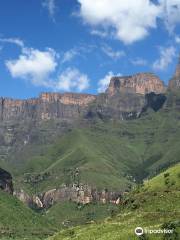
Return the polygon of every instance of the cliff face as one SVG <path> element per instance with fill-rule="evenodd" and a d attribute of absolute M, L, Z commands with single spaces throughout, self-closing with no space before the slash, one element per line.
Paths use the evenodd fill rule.
<path fill-rule="evenodd" d="M 148 73 L 142 73 L 131 76 L 123 77 L 113 77 L 110 82 L 109 86 L 106 92 L 106 98 L 102 99 L 102 97 L 88 94 L 64 93 L 65 94 L 55 93 L 43 93 L 37 98 L 25 100 L 15 100 L 8 98 L 0 98 L 0 122 L 13 121 L 30 120 L 37 121 L 41 120 L 58 119 L 65 119 L 72 120 L 86 114 L 89 110 L 89 104 L 93 102 L 99 104 L 102 109 L 106 106 L 105 112 L 109 112 L 109 115 L 114 116 L 115 114 L 117 118 L 124 119 L 122 115 L 126 115 L 125 119 L 126 118 L 129 114 L 134 117 L 139 114 L 146 103 L 144 95 L 153 92 L 157 94 L 165 92 L 165 87 L 162 81 L 156 76 L 152 74 Z M 176 75 L 179 76 L 180 69 L 179 71 L 178 69 Z M 99 115 L 99 108 L 97 112 Z"/>
<path fill-rule="evenodd" d="M 2 190 L 11 194 L 13 193 L 13 189 L 12 178 L 11 174 L 4 170 L 0 168 L 0 189 L 2 189 Z"/>
<path fill-rule="evenodd" d="M 43 208 L 48 208 L 54 205 L 55 203 L 62 202 L 70 201 L 83 204 L 94 203 L 99 203 L 99 202 L 104 204 L 108 203 L 119 204 L 122 196 L 122 192 L 117 192 L 105 190 L 106 189 L 99 191 L 98 190 L 87 185 L 75 186 L 77 185 L 74 185 L 70 186 L 64 186 L 60 188 L 56 189 L 52 189 L 42 194 L 39 194 L 39 196 L 34 195 L 30 196 L 22 190 L 14 192 L 14 195 L 21 201 L 25 204 L 32 208 L 42 209 Z"/>
<path fill-rule="evenodd" d="M 43 93 L 37 98 L 26 100 L 15 100 L 7 98 L 0 98 L 0 121 L 23 120 L 45 120 L 59 118 L 65 119 L 68 118 L 74 118 L 78 117 L 83 110 L 90 102 L 94 101 L 96 97 L 94 95 L 84 94 L 64 93 L 66 94 L 52 93 Z"/>
<path fill-rule="evenodd" d="M 106 190 L 103 190 L 99 191 L 87 185 L 75 186 L 75 185 L 71 187 L 68 187 L 65 186 L 58 189 L 53 189 L 49 191 L 44 194 L 42 199 L 43 205 L 46 209 L 47 208 L 58 202 L 71 201 L 83 204 L 87 204 L 93 202 L 110 203 L 119 204 L 122 194 L 119 192 L 114 192 Z"/>
<path fill-rule="evenodd" d="M 160 98 L 154 98 L 155 103 L 151 104 L 150 103 L 148 95 L 153 93 L 154 95 L 165 94 L 166 88 L 163 83 L 158 77 L 153 74 L 147 73 L 141 73 L 132 76 L 120 77 L 113 77 L 110 82 L 109 86 L 104 94 L 97 96 L 96 104 L 90 108 L 88 112 L 87 117 L 96 116 L 103 118 L 112 118 L 124 120 L 129 119 L 133 119 L 139 117 L 144 110 L 148 108 L 151 108 L 156 111 L 160 109 L 164 102 L 161 97 L 161 101 L 159 102 Z"/>
<path fill-rule="evenodd" d="M 131 93 L 140 94 L 144 95 L 149 93 L 152 92 L 159 94 L 160 93 L 164 93 L 166 89 L 163 83 L 156 75 L 149 73 L 140 73 L 132 76 L 122 77 L 113 77 L 110 82 L 110 84 L 106 92 L 110 96 L 116 95 L 114 94 L 118 93 L 126 92 Z"/>
<path fill-rule="evenodd" d="M 172 90 L 180 89 L 180 55 L 179 58 L 178 64 L 177 64 L 175 73 L 173 77 L 169 82 L 169 89 Z"/>

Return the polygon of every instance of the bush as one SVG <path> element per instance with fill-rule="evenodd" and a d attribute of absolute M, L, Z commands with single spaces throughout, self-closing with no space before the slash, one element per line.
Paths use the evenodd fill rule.
<path fill-rule="evenodd" d="M 166 177 L 170 176 L 170 172 L 169 174 L 168 172 L 164 174 L 164 178 L 168 178 Z"/>

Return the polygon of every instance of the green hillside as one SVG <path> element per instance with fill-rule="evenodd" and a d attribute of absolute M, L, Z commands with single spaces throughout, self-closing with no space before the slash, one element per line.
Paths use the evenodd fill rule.
<path fill-rule="evenodd" d="M 180 198 L 180 163 L 145 183 L 144 186 L 136 188 L 135 190 L 126 196 L 119 210 L 119 214 L 114 217 L 107 218 L 103 223 L 97 224 L 91 224 L 87 226 L 76 227 L 61 231 L 49 240 L 67 240 L 71 239 L 86 240 L 104 240 L 108 239 L 117 240 L 124 240 L 147 239 L 152 240 L 159 239 L 174 239 L 178 240 L 180 237 Z M 135 235 L 134 230 L 136 227 L 140 227 L 148 229 L 173 229 L 173 235 L 163 234 L 146 234 L 140 238 Z M 169 182 L 174 183 L 167 186 L 165 179 L 169 178 Z"/>
<path fill-rule="evenodd" d="M 0 239 L 10 239 L 15 237 L 18 239 L 34 239 L 32 240 L 45 238 L 45 236 L 52 235 L 52 233 L 56 230 L 54 226 L 50 223 L 50 221 L 46 219 L 42 216 L 33 212 L 32 210 L 25 206 L 19 200 L 12 196 L 4 192 L 0 191 Z"/>
<path fill-rule="evenodd" d="M 30 191 L 44 191 L 53 188 L 58 187 L 63 183 L 69 184 L 77 181 L 101 188 L 118 189 L 122 190 L 126 189 L 129 183 L 134 184 L 134 179 L 138 182 L 142 181 L 145 177 L 153 176 L 175 163 L 179 162 L 180 150 L 179 146 L 180 142 L 180 123 L 179 119 L 180 115 L 179 111 L 172 109 L 171 111 L 167 108 L 158 112 L 151 112 L 135 120 L 119 122 L 120 121 L 110 121 L 106 122 L 98 120 L 92 123 L 81 122 L 61 137 L 57 137 L 55 141 L 48 145 L 44 144 L 37 145 L 33 144 L 23 148 L 23 152 L 19 152 L 16 158 L 20 161 L 21 159 L 21 164 L 18 168 L 18 173 L 10 166 L 6 167 L 9 171 L 13 173 L 15 181 L 15 186 L 24 188 Z M 35 183 L 26 181 L 29 176 L 31 179 L 36 178 L 40 180 Z M 75 180 L 74 173 L 78 167 L 79 171 L 79 176 Z"/>

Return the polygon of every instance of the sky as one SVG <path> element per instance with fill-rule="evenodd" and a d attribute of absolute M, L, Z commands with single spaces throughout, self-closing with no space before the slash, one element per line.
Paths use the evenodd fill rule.
<path fill-rule="evenodd" d="M 131 75 L 140 72 L 152 72 L 159 76 L 166 84 L 173 75 L 180 51 L 180 0 L 93 0 L 12 0 L 0 0 L 0 96 L 5 97 L 10 97 L 19 99 L 36 97 L 42 92 L 73 92 L 97 94 L 104 91 L 107 87 L 112 76 Z"/>

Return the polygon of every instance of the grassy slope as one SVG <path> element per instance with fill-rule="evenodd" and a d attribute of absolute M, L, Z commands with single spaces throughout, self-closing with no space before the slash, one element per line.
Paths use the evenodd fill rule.
<path fill-rule="evenodd" d="M 116 212 L 120 209 L 116 206 L 111 204 L 97 204 L 79 205 L 75 203 L 71 202 L 65 202 L 63 203 L 58 203 L 51 207 L 46 213 L 46 218 L 50 220 L 55 223 L 57 227 L 62 228 L 64 228 L 64 226 L 72 226 L 83 225 L 86 223 L 93 221 L 100 222 L 98 221 L 102 220 L 110 215 L 112 211 Z"/>
<path fill-rule="evenodd" d="M 16 236 L 18 239 L 26 237 L 28 239 L 35 239 L 42 238 L 53 233 L 56 229 L 51 225 L 49 221 L 42 216 L 35 213 L 32 210 L 25 206 L 18 200 L 14 197 L 4 192 L 0 191 L 0 239 L 6 238 L 7 236 L 8 240 L 11 236 Z"/>
<path fill-rule="evenodd" d="M 62 137 L 54 144 L 50 146 L 41 154 L 27 158 L 20 173 L 41 173 L 50 172 L 50 176 L 45 180 L 36 185 L 36 191 L 42 191 L 56 187 L 63 183 L 68 183 L 73 181 L 73 171 L 78 167 L 80 171 L 80 181 L 100 188 L 104 187 L 118 189 L 126 188 L 127 184 L 132 180 L 127 178 L 127 175 L 135 175 L 137 180 L 150 175 L 154 175 L 163 169 L 179 161 L 180 151 L 179 145 L 180 143 L 180 120 L 179 122 L 180 113 L 176 111 L 162 111 L 157 113 L 153 113 L 146 115 L 139 119 L 131 121 L 119 122 L 97 122 L 84 128 L 78 128 L 73 130 Z M 16 185 L 24 183 L 20 177 Z M 23 188 L 30 188 L 28 184 L 23 184 Z"/>
<path fill-rule="evenodd" d="M 179 200 L 180 196 L 180 164 L 176 165 L 176 166 L 169 169 L 168 170 L 170 182 L 175 180 L 175 184 L 167 187 L 165 180 L 164 173 L 159 175 L 151 180 L 145 183 L 144 187 L 137 189 L 132 193 L 126 197 L 126 204 L 120 208 L 120 213 L 115 217 L 111 218 L 107 218 L 103 223 L 99 224 L 92 224 L 88 226 L 84 226 L 73 228 L 66 230 L 62 231 L 58 234 L 51 238 L 51 240 L 67 240 L 71 239 L 86 240 L 104 240 L 108 239 L 117 240 L 133 240 L 138 239 L 134 233 L 134 229 L 138 226 L 149 229 L 157 229 L 162 228 L 163 224 L 170 222 L 175 222 L 176 230 L 175 230 L 179 236 L 176 238 L 170 238 L 173 239 L 179 239 L 180 235 L 180 214 L 180 204 Z M 152 234 L 147 236 L 149 240 L 160 239 L 164 239 L 162 234 L 156 235 Z"/>

